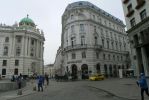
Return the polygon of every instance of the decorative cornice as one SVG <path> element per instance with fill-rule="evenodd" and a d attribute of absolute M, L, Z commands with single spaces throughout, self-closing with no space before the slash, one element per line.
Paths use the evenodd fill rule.
<path fill-rule="evenodd" d="M 137 24 L 127 31 L 128 35 L 133 31 L 136 29 L 140 28 L 139 27 L 147 22 L 149 22 L 149 17 L 146 18 L 139 23 Z"/>

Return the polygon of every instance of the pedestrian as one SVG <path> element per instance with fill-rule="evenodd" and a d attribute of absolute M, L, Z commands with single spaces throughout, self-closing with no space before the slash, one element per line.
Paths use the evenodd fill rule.
<path fill-rule="evenodd" d="M 140 78 L 137 82 L 137 84 L 141 89 L 141 100 L 144 100 L 144 90 L 149 97 L 148 87 L 146 79 L 144 73 L 142 73 L 140 74 Z"/>
<path fill-rule="evenodd" d="M 47 85 L 48 87 L 49 83 L 49 76 L 46 72 L 45 75 L 45 77 Z"/>
<path fill-rule="evenodd" d="M 18 89 L 21 89 L 22 85 L 22 80 L 20 76 L 19 77 L 18 75 L 17 80 Z"/>
<path fill-rule="evenodd" d="M 40 91 L 40 87 L 42 92 L 43 90 L 43 82 L 44 80 L 42 75 L 40 75 L 37 77 L 38 83 L 38 91 Z"/>

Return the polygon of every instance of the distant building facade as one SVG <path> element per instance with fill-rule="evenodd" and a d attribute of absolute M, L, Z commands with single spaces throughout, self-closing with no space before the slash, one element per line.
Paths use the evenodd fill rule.
<path fill-rule="evenodd" d="M 124 14 L 128 31 L 127 31 L 129 39 L 130 39 L 131 49 L 131 57 L 132 65 L 131 65 L 135 70 L 135 75 L 137 76 L 140 74 L 138 73 L 144 72 L 146 76 L 149 76 L 149 1 L 147 0 L 122 0 L 123 7 L 124 11 Z"/>
<path fill-rule="evenodd" d="M 49 65 L 45 65 L 44 68 L 44 73 L 48 74 L 49 76 L 49 78 L 53 78 L 55 75 L 55 71 L 54 64 L 47 64 Z"/>
<path fill-rule="evenodd" d="M 128 49 L 129 49 L 127 41 L 128 39 L 124 29 L 126 27 L 125 26 L 122 21 L 106 12 L 103 10 L 88 2 L 82 1 L 78 2 L 76 2 L 68 5 L 62 17 L 62 27 L 61 46 L 59 56 L 61 56 L 61 59 L 56 57 L 56 60 L 59 59 L 61 64 L 62 74 L 66 73 L 70 73 L 77 78 L 83 79 L 92 74 L 98 73 L 103 74 L 108 77 L 114 77 L 118 76 L 118 70 L 120 69 L 124 69 L 122 70 L 128 69 L 130 61 L 129 60 L 129 56 Z"/>
<path fill-rule="evenodd" d="M 14 24 L 13 26 L 9 26 L 1 24 L 0 27 L 0 74 L 4 77 L 9 77 L 12 75 L 18 75 L 21 73 L 22 75 L 29 76 L 35 73 L 41 74 L 42 72 L 43 74 L 43 53 L 44 47 L 43 47 L 45 39 L 44 40 L 44 35 L 42 31 L 39 31 L 39 29 L 37 29 L 35 24 L 28 16 L 24 18 L 19 22 L 19 26 L 18 24 Z"/>

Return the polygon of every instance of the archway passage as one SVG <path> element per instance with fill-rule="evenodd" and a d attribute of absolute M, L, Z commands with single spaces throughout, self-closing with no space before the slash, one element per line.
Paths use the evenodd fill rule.
<path fill-rule="evenodd" d="M 104 68 L 105 72 L 105 76 L 108 77 L 107 66 L 105 63 Z"/>
<path fill-rule="evenodd" d="M 113 76 L 112 71 L 112 65 L 110 65 L 109 68 L 110 76 L 112 77 Z"/>
<path fill-rule="evenodd" d="M 101 74 L 100 64 L 99 62 L 96 66 L 97 73 L 100 74 Z"/>
<path fill-rule="evenodd" d="M 77 75 L 77 67 L 74 63 L 74 65 L 72 65 L 72 75 L 71 73 L 72 79 L 77 79 L 78 78 Z"/>
<path fill-rule="evenodd" d="M 88 65 L 87 64 L 83 64 L 81 67 L 82 75 L 82 79 L 88 79 Z"/>

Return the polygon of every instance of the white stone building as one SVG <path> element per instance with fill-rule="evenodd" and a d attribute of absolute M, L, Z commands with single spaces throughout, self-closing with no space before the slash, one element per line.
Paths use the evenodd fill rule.
<path fill-rule="evenodd" d="M 122 0 L 123 7 L 124 13 L 125 18 L 128 31 L 127 31 L 129 39 L 130 39 L 131 49 L 131 59 L 132 65 L 131 65 L 135 70 L 135 75 L 138 76 L 139 74 L 139 73 L 143 72 L 147 75 L 145 76 L 149 76 L 149 0 Z"/>
<path fill-rule="evenodd" d="M 98 73 L 105 74 L 105 76 L 118 76 L 118 69 L 123 69 L 123 71 L 129 67 L 129 56 L 128 49 L 129 49 L 127 41 L 128 39 L 124 29 L 126 27 L 125 26 L 122 21 L 101 9 L 94 5 L 89 2 L 83 1 L 79 1 L 81 2 L 76 2 L 68 5 L 62 17 L 62 27 L 61 48 L 61 53 L 59 53 L 61 56 L 61 65 L 63 74 L 68 72 L 69 73 L 77 78 L 86 78 L 91 74 Z"/>
<path fill-rule="evenodd" d="M 44 66 L 44 75 L 45 73 L 49 75 L 49 78 L 53 78 L 55 75 L 55 71 L 54 64 L 48 64 Z"/>
<path fill-rule="evenodd" d="M 33 21 L 27 16 L 28 17 L 23 18 L 19 23 L 19 25 L 15 24 L 13 26 L 9 26 L 2 24 L 0 26 L 0 74 L 4 77 L 9 77 L 12 75 L 19 75 L 20 73 L 23 75 L 28 76 L 33 74 L 34 73 L 43 73 L 43 52 L 44 48 L 43 46 L 45 41 L 43 32 L 38 29 Z"/>

